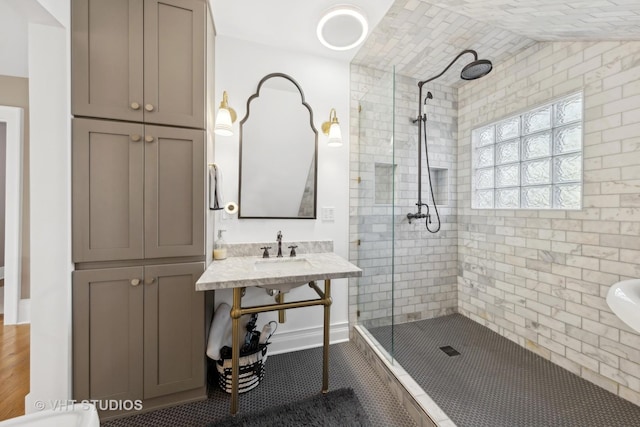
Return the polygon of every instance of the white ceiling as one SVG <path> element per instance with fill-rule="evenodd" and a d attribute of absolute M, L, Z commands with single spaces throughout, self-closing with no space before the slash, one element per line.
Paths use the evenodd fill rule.
<path fill-rule="evenodd" d="M 281 0 L 268 2 L 255 0 L 209 0 L 212 4 L 215 23 L 218 34 L 292 50 L 345 60 L 385 70 L 395 65 L 397 73 L 423 80 L 440 72 L 463 49 L 476 49 L 481 58 L 487 58 L 496 63 L 539 41 L 614 40 L 640 40 L 640 0 L 344 0 Z M 316 25 L 323 12 L 334 5 L 349 2 L 365 11 L 370 21 L 370 35 L 359 51 L 335 52 L 323 47 L 315 37 Z M 451 84 L 459 81 L 459 70 L 470 58 L 458 65 L 444 76 L 441 82 Z"/>
<path fill-rule="evenodd" d="M 317 25 L 324 12 L 334 6 L 347 3 L 357 7 L 363 11 L 369 23 L 369 33 L 374 28 L 392 4 L 394 0 L 277 0 L 273 1 L 257 0 L 209 0 L 212 10 L 217 34 L 263 44 L 279 48 L 312 54 L 340 60 L 350 61 L 357 52 L 357 48 L 347 51 L 337 51 L 331 50 L 322 45 L 316 36 Z"/>

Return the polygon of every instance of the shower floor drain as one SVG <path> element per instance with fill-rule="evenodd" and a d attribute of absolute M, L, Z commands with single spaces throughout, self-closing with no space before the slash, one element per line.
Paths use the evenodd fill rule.
<path fill-rule="evenodd" d="M 444 346 L 439 348 L 441 350 L 449 356 L 456 356 L 461 354 L 451 346 Z"/>

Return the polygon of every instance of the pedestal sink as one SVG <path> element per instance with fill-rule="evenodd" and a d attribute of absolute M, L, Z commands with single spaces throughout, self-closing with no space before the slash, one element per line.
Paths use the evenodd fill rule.
<path fill-rule="evenodd" d="M 290 309 L 297 309 L 305 307 L 323 306 L 323 349 L 322 392 L 326 393 L 329 388 L 329 345 L 330 315 L 332 302 L 331 289 L 331 280 L 362 276 L 362 270 L 333 252 L 315 252 L 311 251 L 302 257 L 261 259 L 254 256 L 230 256 L 225 260 L 212 262 L 196 283 L 196 289 L 200 291 L 227 289 L 233 289 L 233 302 L 230 314 L 232 318 L 232 333 L 234 342 L 241 342 L 243 334 L 239 322 L 243 315 L 274 311 L 283 312 Z M 312 290 L 317 294 L 318 298 L 290 301 L 284 302 L 282 293 L 278 295 L 279 299 L 275 304 L 242 306 L 243 288 L 256 286 L 268 289 L 278 289 L 284 292 L 308 282 Z M 238 412 L 239 403 L 240 359 L 240 346 L 232 346 L 231 399 L 230 411 L 233 415 Z M 323 281 L 324 288 L 317 285 L 315 281 Z M 257 248 L 270 245 L 258 243 Z M 250 253 L 260 252 L 253 248 Z M 313 244 L 306 247 L 312 248 Z"/>
<path fill-rule="evenodd" d="M 612 285 L 608 292 L 606 300 L 613 313 L 617 315 L 621 320 L 636 331 L 640 333 L 640 279 L 632 279 L 619 282 Z"/>

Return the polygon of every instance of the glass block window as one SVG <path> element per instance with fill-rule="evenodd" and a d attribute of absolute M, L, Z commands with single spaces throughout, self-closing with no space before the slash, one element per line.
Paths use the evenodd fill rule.
<path fill-rule="evenodd" d="M 472 209 L 555 209 L 574 210 L 581 209 L 582 193 L 582 124 L 583 101 L 582 93 L 570 95 L 551 103 L 473 130 L 472 139 Z"/>

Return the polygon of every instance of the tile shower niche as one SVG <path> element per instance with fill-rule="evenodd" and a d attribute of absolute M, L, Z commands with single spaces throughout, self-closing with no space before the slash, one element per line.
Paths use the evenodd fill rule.
<path fill-rule="evenodd" d="M 393 203 L 394 181 L 394 177 L 396 170 L 396 165 L 388 163 L 375 163 L 375 171 L 374 192 L 375 204 L 380 205 L 390 205 Z M 448 168 L 440 168 L 432 167 L 430 174 L 433 184 L 433 195 L 438 206 L 449 206 L 449 172 Z M 423 178 L 423 184 L 422 188 L 423 194 L 423 199 L 428 201 L 430 205 L 434 205 L 429 188 L 428 181 L 428 175 Z"/>
<path fill-rule="evenodd" d="M 433 185 L 433 197 L 435 198 L 435 204 L 438 206 L 449 206 L 449 172 L 448 168 L 440 168 L 432 167 L 430 173 Z M 430 203 L 434 203 L 431 196 L 428 186 L 423 186 L 423 191 L 428 192 L 428 199 Z"/>

